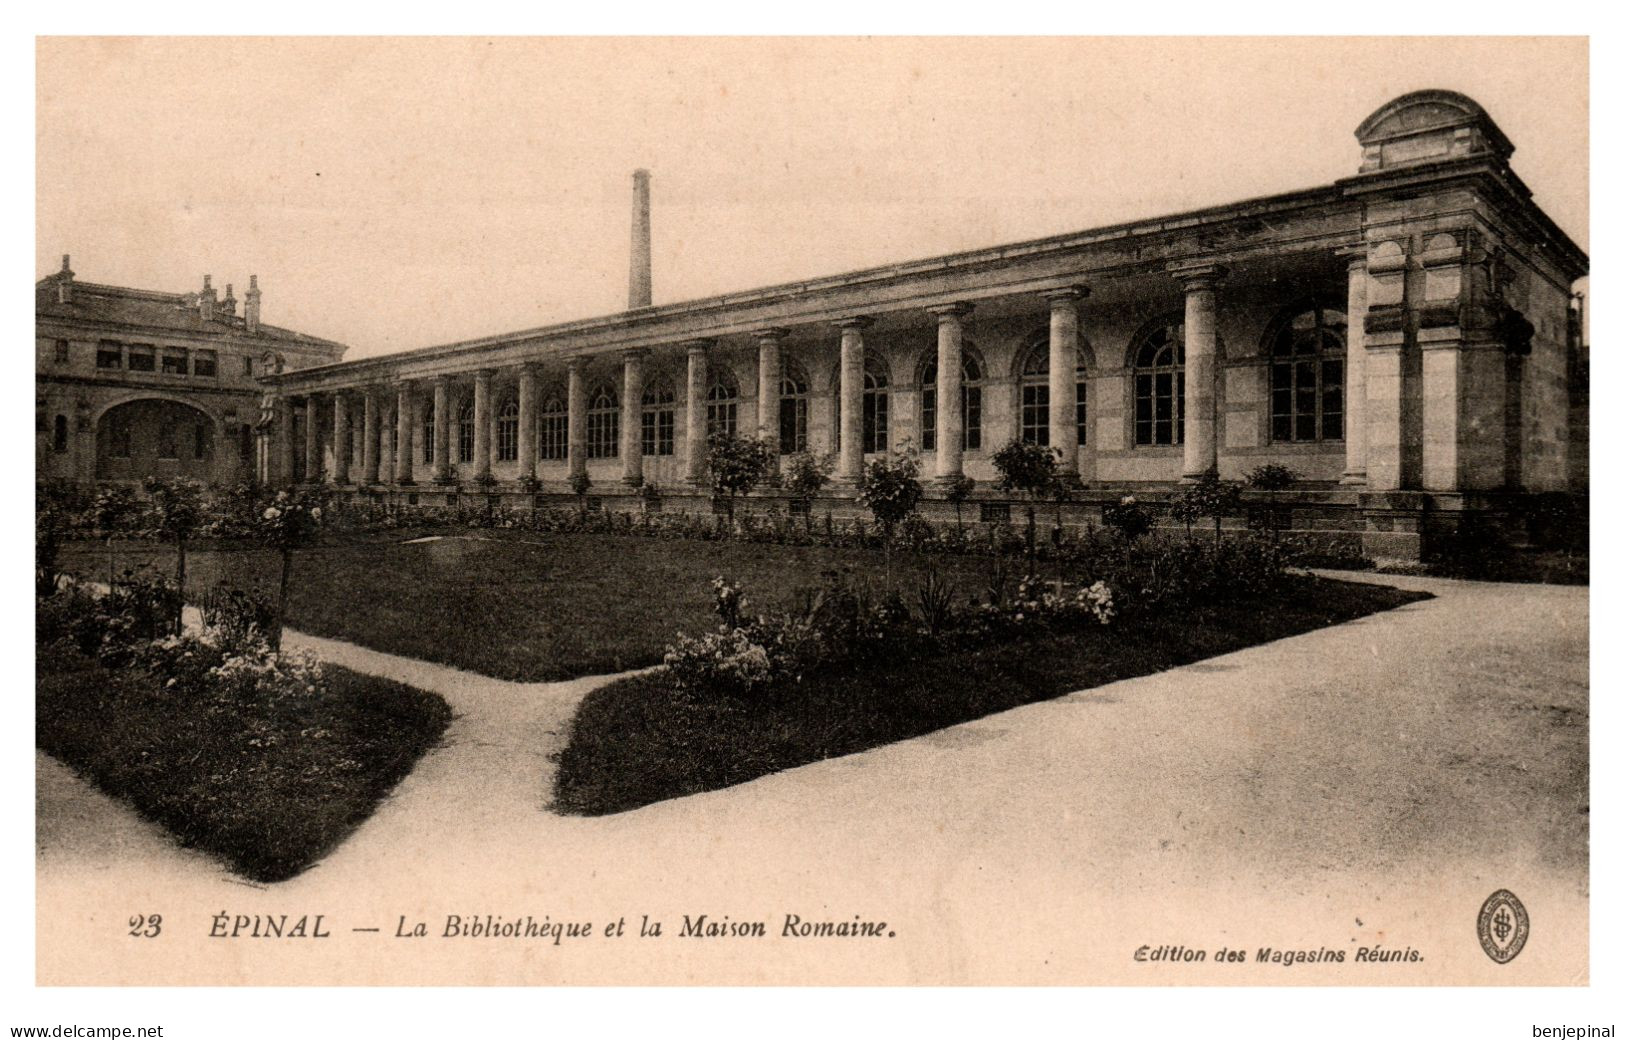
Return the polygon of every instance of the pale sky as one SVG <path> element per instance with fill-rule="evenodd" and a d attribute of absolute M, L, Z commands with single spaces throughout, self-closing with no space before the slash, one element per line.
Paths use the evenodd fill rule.
<path fill-rule="evenodd" d="M 625 308 L 632 169 L 647 166 L 653 174 L 654 297 L 657 304 L 1048 235 L 1328 183 L 1358 169 L 1354 127 L 1388 99 L 1419 88 L 1455 89 L 1480 101 L 1517 147 L 1512 164 L 1543 207 L 1582 248 L 1588 248 L 1588 49 L 1584 39 L 700 39 L 43 39 L 38 46 L 37 274 L 51 273 L 68 252 L 82 280 L 173 291 L 196 290 L 206 272 L 242 296 L 250 272 L 260 275 L 266 321 L 351 344 L 350 359 L 619 311 Z"/>

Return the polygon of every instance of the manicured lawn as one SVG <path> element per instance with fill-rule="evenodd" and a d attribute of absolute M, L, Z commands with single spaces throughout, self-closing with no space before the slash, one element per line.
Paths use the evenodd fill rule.
<path fill-rule="evenodd" d="M 405 545 L 408 534 L 297 551 L 290 589 L 289 624 L 300 631 L 347 640 L 390 653 L 438 662 L 506 680 L 546 681 L 617 672 L 660 663 L 666 646 L 680 630 L 695 633 L 715 626 L 710 579 L 722 575 L 741 581 L 759 608 L 795 602 L 801 589 L 818 585 L 823 571 L 838 569 L 879 578 L 884 565 L 879 551 L 661 539 L 624 535 L 482 532 Z M 195 602 L 218 581 L 273 590 L 279 559 L 270 551 L 214 550 L 188 554 L 188 598 Z M 64 550 L 63 566 L 87 579 L 106 580 L 106 549 L 95 543 L 79 543 Z M 965 595 L 986 587 L 990 561 L 981 557 L 946 557 L 941 563 Z M 173 551 L 145 542 L 119 548 L 118 569 L 146 563 L 167 574 L 173 571 Z M 909 590 L 925 564 L 898 554 L 892 566 L 898 586 Z"/>
<path fill-rule="evenodd" d="M 329 696 L 246 710 L 239 705 L 168 695 L 149 674 L 133 669 L 110 671 L 66 644 L 40 648 L 36 681 L 38 746 L 174 834 L 181 844 L 208 852 L 245 877 L 266 883 L 296 876 L 346 838 L 442 736 L 452 715 L 439 696 L 329 666 Z"/>
<path fill-rule="evenodd" d="M 1291 579 L 1285 592 L 1266 601 L 1241 601 L 1184 615 L 1156 615 L 1105 628 L 1087 627 L 1074 634 L 1017 641 L 1007 645 L 819 677 L 769 689 L 747 701 L 725 697 L 691 699 L 676 693 L 664 671 L 619 680 L 588 695 L 577 712 L 568 744 L 560 754 L 554 794 L 555 810 L 593 816 L 624 811 L 662 800 L 735 785 L 788 768 L 905 739 L 1013 707 L 1171 667 L 1400 606 L 1428 596 L 1389 588 L 1304 577 Z"/>

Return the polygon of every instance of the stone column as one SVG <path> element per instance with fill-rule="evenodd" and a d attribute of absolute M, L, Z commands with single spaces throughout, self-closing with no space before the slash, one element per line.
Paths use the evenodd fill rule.
<path fill-rule="evenodd" d="M 492 372 L 486 368 L 475 372 L 473 421 L 474 429 L 474 478 L 477 482 L 488 483 L 492 480 L 491 461 L 491 386 Z"/>
<path fill-rule="evenodd" d="M 1050 304 L 1049 347 L 1049 445 L 1060 452 L 1057 468 L 1063 479 L 1074 479 L 1078 471 L 1076 372 L 1079 346 L 1079 309 L 1081 300 L 1089 294 L 1086 287 L 1079 286 L 1062 289 L 1046 294 Z"/>
<path fill-rule="evenodd" d="M 368 387 L 363 389 L 363 408 L 362 483 L 369 485 L 379 484 L 379 464 L 381 428 L 379 411 L 378 392 L 375 388 Z"/>
<path fill-rule="evenodd" d="M 333 433 L 332 446 L 334 463 L 330 481 L 337 485 L 349 484 L 349 472 L 352 448 L 349 434 L 348 411 L 348 398 L 346 392 L 340 391 L 333 394 Z"/>
<path fill-rule="evenodd" d="M 434 438 L 432 447 L 433 459 L 432 479 L 437 483 L 449 483 L 453 480 L 450 459 L 450 423 L 449 408 L 450 376 L 440 376 L 435 379 L 433 389 L 433 408 Z"/>
<path fill-rule="evenodd" d="M 757 436 L 773 445 L 775 458 L 779 449 L 780 406 L 782 386 L 782 341 L 786 330 L 774 328 L 757 333 L 758 355 L 757 417 Z"/>
<path fill-rule="evenodd" d="M 620 448 L 623 465 L 623 481 L 629 486 L 641 486 L 643 478 L 641 424 L 643 388 L 642 351 L 628 350 L 623 357 L 623 378 L 620 426 Z"/>
<path fill-rule="evenodd" d="M 707 362 L 706 351 L 709 341 L 691 341 L 688 345 L 687 356 L 685 478 L 691 485 L 703 482 L 706 456 L 706 399 Z"/>
<path fill-rule="evenodd" d="M 586 443 L 586 404 L 582 369 L 584 363 L 582 358 L 570 358 L 567 363 L 567 450 L 569 475 L 573 478 L 587 473 Z"/>
<path fill-rule="evenodd" d="M 315 395 L 306 395 L 304 434 L 304 475 L 306 483 L 315 484 L 323 481 L 318 399 Z"/>
<path fill-rule="evenodd" d="M 840 445 L 836 479 L 855 485 L 861 477 L 863 461 L 863 411 L 864 349 L 863 330 L 873 323 L 868 317 L 855 317 L 836 322 L 840 332 Z"/>
<path fill-rule="evenodd" d="M 962 475 L 964 416 L 962 411 L 963 339 L 963 319 L 974 309 L 969 303 L 958 303 L 931 309 L 937 319 L 937 367 L 935 433 L 936 453 L 936 479 L 945 482 Z"/>
<path fill-rule="evenodd" d="M 1374 493 L 1415 489 L 1415 460 L 1407 443 L 1416 377 L 1407 343 L 1409 259 L 1402 239 L 1373 243 L 1365 247 L 1364 316 L 1358 335 L 1364 346 L 1363 371 L 1364 392 L 1363 411 L 1364 456 L 1367 488 Z M 1351 347 L 1355 337 L 1351 313 Z"/>
<path fill-rule="evenodd" d="M 1174 274 L 1181 281 L 1185 294 L 1185 344 L 1184 455 L 1183 479 L 1190 483 L 1217 469 L 1217 364 L 1216 287 L 1226 271 L 1218 265 L 1200 265 L 1175 270 Z M 1051 369 L 1054 380 L 1055 359 L 1052 355 Z"/>
<path fill-rule="evenodd" d="M 520 481 L 535 480 L 537 453 L 537 436 L 535 406 L 536 374 L 534 367 L 529 364 L 519 365 L 518 380 L 519 434 L 518 457 Z"/>
<path fill-rule="evenodd" d="M 403 379 L 397 385 L 396 428 L 397 432 L 394 459 L 395 483 L 409 486 L 414 483 L 413 423 L 414 395 L 411 382 Z"/>
<path fill-rule="evenodd" d="M 292 485 L 295 481 L 295 468 L 296 448 L 293 435 L 294 413 L 291 400 L 285 396 L 278 396 L 276 405 L 275 426 L 276 463 L 277 467 L 275 482 L 280 485 Z"/>
<path fill-rule="evenodd" d="M 1341 482 L 1346 485 L 1365 485 L 1367 481 L 1366 469 L 1365 384 L 1366 354 L 1365 340 L 1366 296 L 1366 260 L 1364 246 L 1349 256 L 1345 376 L 1344 432 L 1346 462 Z"/>

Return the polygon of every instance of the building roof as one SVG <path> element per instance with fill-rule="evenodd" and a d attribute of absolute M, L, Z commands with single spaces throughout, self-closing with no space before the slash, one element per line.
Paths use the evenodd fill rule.
<path fill-rule="evenodd" d="M 181 294 L 119 287 L 73 280 L 68 303 L 60 303 L 55 290 L 63 275 L 54 274 L 36 282 L 36 318 L 150 330 L 152 334 L 175 333 L 235 337 L 255 343 L 297 346 L 338 357 L 348 348 L 344 344 L 261 322 L 256 330 L 250 333 L 243 315 L 229 313 L 217 303 L 213 318 L 206 320 L 201 315 L 197 293 Z"/>

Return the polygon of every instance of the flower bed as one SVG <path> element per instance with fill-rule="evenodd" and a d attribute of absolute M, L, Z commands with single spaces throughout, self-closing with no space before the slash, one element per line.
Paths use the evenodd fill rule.
<path fill-rule="evenodd" d="M 220 627 L 182 636 L 142 630 L 144 601 L 134 592 L 96 596 L 70 584 L 40 602 L 37 614 L 37 743 L 46 751 L 174 834 L 181 843 L 219 856 L 233 870 L 257 881 L 278 881 L 299 873 L 345 838 L 441 737 L 451 717 L 441 698 L 395 683 L 323 666 L 304 653 L 272 652 L 255 626 Z"/>

